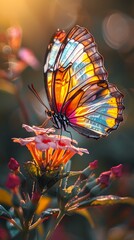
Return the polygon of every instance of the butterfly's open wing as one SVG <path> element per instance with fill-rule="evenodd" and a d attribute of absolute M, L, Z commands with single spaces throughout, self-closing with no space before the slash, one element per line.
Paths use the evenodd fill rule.
<path fill-rule="evenodd" d="M 45 66 L 44 67 L 46 87 L 48 97 L 51 109 L 57 113 L 61 113 L 68 118 L 70 126 L 80 133 L 89 137 L 99 138 L 100 136 L 104 136 L 117 127 L 122 118 L 122 94 L 112 85 L 107 82 L 107 73 L 103 65 L 103 58 L 98 52 L 96 44 L 92 35 L 84 27 L 75 26 L 67 35 L 62 31 L 58 31 L 53 39 L 53 43 L 50 45 L 50 49 L 47 57 Z"/>
<path fill-rule="evenodd" d="M 66 113 L 68 116 L 70 124 L 70 126 L 83 135 L 88 136 L 86 137 L 100 138 L 101 136 L 105 136 L 109 134 L 111 131 L 116 129 L 121 121 L 123 120 L 122 115 L 123 108 L 122 101 L 123 96 L 113 84 L 108 84 L 108 86 L 103 87 L 98 83 L 90 85 L 87 89 L 86 87 L 86 91 L 84 91 L 84 87 L 80 90 L 79 91 L 80 98 L 74 108 L 73 105 L 73 101 L 75 101 L 75 98 L 71 100 L 66 109 Z"/>
<path fill-rule="evenodd" d="M 106 80 L 107 78 L 107 73 L 105 69 L 104 69 L 102 56 L 98 53 L 96 45 L 93 36 L 89 33 L 87 29 L 79 26 L 75 26 L 67 35 L 64 31 L 60 30 L 57 31 L 48 47 L 48 51 L 46 61 L 44 68 L 45 80 L 45 85 L 50 106 L 54 111 L 60 112 L 63 106 L 71 96 L 83 86 L 83 85 L 90 84 L 97 81 Z"/>

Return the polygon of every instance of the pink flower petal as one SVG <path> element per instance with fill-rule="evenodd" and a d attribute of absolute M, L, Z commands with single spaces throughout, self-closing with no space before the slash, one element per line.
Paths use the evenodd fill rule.
<path fill-rule="evenodd" d="M 31 50 L 27 48 L 21 48 L 18 53 L 19 58 L 25 62 L 30 66 L 35 69 L 39 69 L 40 65 L 39 61 L 37 59 Z"/>
<path fill-rule="evenodd" d="M 93 170 L 97 168 L 98 168 L 98 160 L 94 160 L 93 162 L 89 163 L 90 169 Z"/>
<path fill-rule="evenodd" d="M 13 171 L 15 171 L 19 169 L 20 165 L 16 160 L 17 159 L 11 158 L 10 159 L 10 160 L 8 164 L 9 169 Z"/>
<path fill-rule="evenodd" d="M 121 177 L 122 173 L 122 171 L 123 165 L 121 164 L 118 165 L 113 167 L 112 166 L 111 171 L 112 177 L 119 178 L 117 177 Z"/>
<path fill-rule="evenodd" d="M 35 141 L 35 137 L 30 137 L 28 138 L 12 138 L 13 140 L 13 142 L 19 143 L 23 146 L 29 144 L 27 143 L 34 142 Z"/>
<path fill-rule="evenodd" d="M 44 135 L 38 135 L 35 137 L 35 141 L 37 149 L 42 150 L 40 151 L 44 151 L 49 148 L 50 148 L 50 147 L 55 149 L 56 147 L 56 143 L 54 142 L 52 137 L 45 134 L 46 135 L 42 134 Z"/>
<path fill-rule="evenodd" d="M 12 190 L 12 189 L 16 189 L 15 188 L 20 186 L 21 182 L 19 177 L 16 175 L 12 173 L 11 172 L 8 176 L 6 183 L 6 187 Z"/>
<path fill-rule="evenodd" d="M 100 183 L 103 187 L 107 187 L 109 184 L 110 177 L 111 173 L 111 171 L 105 171 L 107 172 L 102 172 L 99 177 L 98 179 L 98 183 Z"/>
<path fill-rule="evenodd" d="M 10 47 L 14 50 L 18 50 L 21 44 L 22 34 L 22 30 L 20 26 L 13 26 L 7 29 L 7 36 Z"/>
<path fill-rule="evenodd" d="M 39 134 L 47 134 L 55 132 L 55 129 L 53 128 L 45 128 L 47 129 L 35 126 L 32 126 L 32 127 L 28 125 L 24 124 L 21 126 L 26 129 L 27 132 L 33 132 L 38 135 Z"/>

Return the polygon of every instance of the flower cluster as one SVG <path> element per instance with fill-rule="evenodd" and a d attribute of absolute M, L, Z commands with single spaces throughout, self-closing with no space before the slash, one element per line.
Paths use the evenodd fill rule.
<path fill-rule="evenodd" d="M 21 171 L 21 167 L 17 160 L 12 157 L 9 162 L 8 166 L 11 172 L 7 178 L 6 185 L 11 193 L 11 204 L 14 209 L 14 214 L 12 214 L 10 210 L 8 211 L 0 204 L 0 217 L 6 219 L 15 228 L 17 228 L 18 233 L 22 232 L 25 240 L 29 233 L 40 224 L 53 216 L 56 216 L 56 220 L 54 224 L 47 233 L 46 240 L 48 240 L 59 223 L 64 216 L 64 215 L 72 213 L 79 209 L 93 206 L 129 202 L 134 205 L 133 199 L 109 195 L 104 194 L 104 193 L 112 181 L 120 177 L 122 173 L 122 166 L 120 163 L 118 166 L 112 167 L 109 171 L 103 172 L 97 177 L 95 173 L 96 168 L 98 168 L 98 161 L 96 160 L 92 161 L 83 171 L 71 171 L 70 166 L 70 159 L 76 154 L 82 155 L 84 153 L 88 154 L 88 150 L 83 148 L 76 147 L 77 142 L 74 140 L 67 137 L 54 134 L 54 128 L 46 128 L 46 129 L 35 126 L 32 127 L 24 124 L 23 126 L 25 130 L 31 133 L 34 133 L 34 136 L 26 138 L 13 138 L 14 142 L 27 147 L 31 154 L 31 160 L 25 162 L 25 168 L 29 174 L 28 178 L 30 178 L 32 183 L 32 190 L 29 192 L 30 183 L 25 175 Z M 50 204 L 52 200 L 48 200 L 47 194 L 51 187 L 55 185 L 57 183 L 56 187 L 57 189 L 57 204 L 52 209 Z M 75 180 L 68 180 L 75 176 Z M 47 208 L 46 200 L 49 204 L 49 208 Z"/>
<path fill-rule="evenodd" d="M 19 143 L 24 146 L 25 145 L 26 145 L 32 156 L 32 161 L 28 161 L 25 165 L 29 173 L 33 176 L 38 179 L 38 182 L 41 188 L 45 186 L 44 185 L 46 182 L 46 186 L 49 187 L 59 180 L 62 176 L 67 175 L 65 174 L 61 174 L 61 168 L 76 154 L 82 155 L 84 153 L 88 153 L 87 149 L 79 148 L 72 144 L 76 144 L 76 141 L 70 139 L 70 138 L 62 136 L 62 137 L 58 135 L 53 135 L 54 130 L 53 128 L 47 129 L 40 128 L 35 126 L 31 127 L 27 125 L 23 125 L 23 126 L 26 130 L 30 132 L 32 131 L 36 134 L 35 135 L 34 137 L 24 138 L 14 138 L 13 141 Z"/>
<path fill-rule="evenodd" d="M 61 199 L 60 203 L 59 201 L 60 207 L 62 210 L 63 208 L 65 212 L 70 212 L 75 210 L 79 208 L 88 207 L 90 206 L 92 202 L 96 199 L 96 197 L 101 195 L 107 188 L 113 180 L 121 176 L 122 172 L 122 164 L 119 164 L 119 165 L 112 168 L 108 171 L 104 172 L 101 173 L 99 177 L 95 177 L 94 171 L 98 166 L 98 161 L 96 160 L 92 162 L 91 162 L 88 167 L 83 170 L 79 175 L 77 179 L 74 183 L 73 185 L 69 186 L 67 185 L 67 181 L 61 180 L 61 187 L 59 193 L 59 199 Z"/>

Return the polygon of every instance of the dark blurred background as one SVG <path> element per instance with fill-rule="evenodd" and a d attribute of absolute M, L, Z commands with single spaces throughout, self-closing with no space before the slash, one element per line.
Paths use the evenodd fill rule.
<path fill-rule="evenodd" d="M 11 141 L 11 137 L 25 137 L 26 133 L 21 127 L 22 123 L 26 123 L 34 125 L 39 125 L 45 120 L 45 110 L 33 95 L 28 88 L 28 84 L 34 83 L 35 87 L 43 100 L 47 102 L 44 87 L 43 68 L 45 51 L 52 35 L 58 28 L 68 31 L 76 24 L 83 26 L 90 30 L 94 37 L 98 46 L 99 52 L 104 56 L 104 63 L 109 75 L 109 82 L 116 84 L 119 89 L 124 95 L 124 102 L 125 108 L 124 115 L 124 119 L 117 131 L 112 132 L 107 138 L 103 138 L 97 141 L 92 139 L 86 139 L 73 131 L 73 136 L 79 143 L 80 147 L 88 148 L 90 155 L 81 157 L 75 157 L 72 162 L 73 169 L 82 169 L 91 161 L 98 158 L 99 164 L 98 173 L 120 163 L 124 165 L 124 175 L 132 179 L 129 183 L 130 188 L 124 189 L 123 194 L 125 195 L 134 196 L 133 186 L 134 182 L 134 130 L 133 126 L 134 120 L 134 76 L 133 72 L 134 54 L 134 1 L 118 0 L 72 0 L 40 0 L 36 1 L 28 0 L 19 1 L 15 0 L 9 1 L 5 0 L 0 2 L 0 32 L 4 32 L 8 28 L 14 25 L 19 25 L 22 29 L 23 34 L 22 41 L 22 45 L 32 50 L 39 61 L 41 66 L 36 70 L 29 67 L 23 71 L 20 78 L 10 82 L 16 86 L 19 85 L 21 101 L 25 104 L 28 117 L 25 118 L 19 103 L 18 98 L 10 91 L 8 87 L 3 87 L 3 80 L 0 78 L 0 174 L 1 178 L 0 183 L 3 187 L 8 170 L 7 165 L 10 157 L 15 157 L 18 161 L 22 163 L 29 159 L 30 156 L 25 148 L 19 146 Z M 120 190 L 114 189 L 115 193 Z"/>

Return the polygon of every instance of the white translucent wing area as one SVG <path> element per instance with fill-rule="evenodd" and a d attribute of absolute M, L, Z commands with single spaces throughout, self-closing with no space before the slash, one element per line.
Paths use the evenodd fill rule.
<path fill-rule="evenodd" d="M 66 36 L 66 33 L 62 30 L 58 30 L 54 36 L 53 36 L 52 40 L 48 46 L 48 51 L 46 55 L 45 63 L 44 68 L 44 78 L 46 91 L 48 99 L 51 109 L 55 108 L 55 100 L 54 102 L 53 98 L 55 94 L 54 95 L 54 90 L 55 72 L 57 68 L 58 70 L 59 66 L 59 59 L 62 52 L 62 50 L 63 42 Z"/>
<path fill-rule="evenodd" d="M 87 29 L 77 26 L 75 26 L 67 36 L 65 46 L 60 58 L 59 59 L 59 70 L 63 71 L 63 70 L 68 68 L 69 69 L 70 77 L 70 82 L 68 91 L 68 95 L 66 99 L 66 101 L 79 89 L 84 85 L 88 84 L 92 84 L 94 82 L 103 80 L 107 80 L 107 73 L 103 65 L 103 60 L 102 56 L 98 53 L 97 47 L 93 37 L 88 31 Z"/>

